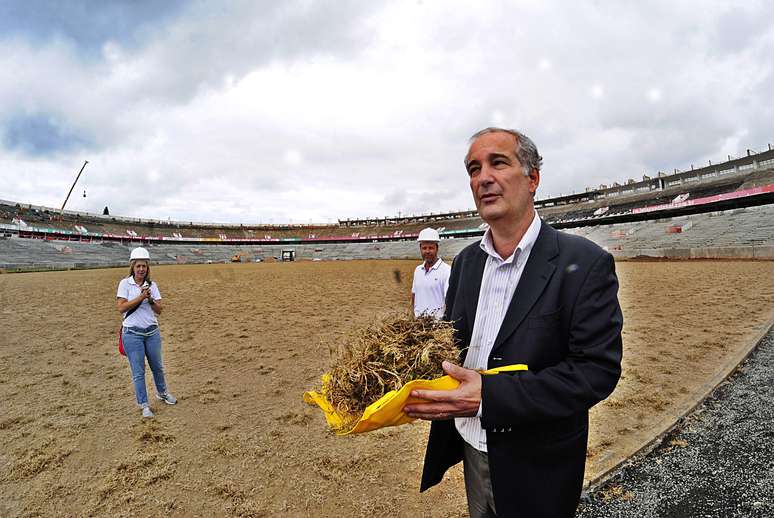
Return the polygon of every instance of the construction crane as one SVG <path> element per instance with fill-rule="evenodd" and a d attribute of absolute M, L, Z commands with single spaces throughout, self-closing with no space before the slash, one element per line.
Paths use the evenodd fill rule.
<path fill-rule="evenodd" d="M 68 193 L 60 210 L 59 220 L 61 221 L 63 218 L 63 212 L 66 204 L 75 186 L 83 171 L 88 163 L 88 160 L 85 160 L 84 163 L 75 179 Z M 84 198 L 85 196 L 85 189 L 84 191 Z"/>

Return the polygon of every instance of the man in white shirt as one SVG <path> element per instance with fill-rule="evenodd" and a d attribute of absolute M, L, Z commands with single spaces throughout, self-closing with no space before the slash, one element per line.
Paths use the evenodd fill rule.
<path fill-rule="evenodd" d="M 611 394 L 621 374 L 623 316 L 617 298 L 618 283 L 612 256 L 588 239 L 559 232 L 540 220 L 532 202 L 540 180 L 542 160 L 533 141 L 518 131 L 490 127 L 473 135 L 465 161 L 474 200 L 480 216 L 489 226 L 481 242 L 470 245 L 455 257 L 449 281 L 445 318 L 454 322 L 455 333 L 464 356 L 463 368 L 444 361 L 444 371 L 461 382 L 459 388 L 449 391 L 414 390 L 411 395 L 427 402 L 408 404 L 404 409 L 409 416 L 432 420 L 420 491 L 439 483 L 447 469 L 462 460 L 470 517 L 572 518 L 579 502 L 583 480 L 588 434 L 588 409 Z M 530 370 L 482 376 L 480 370 L 525 363 Z"/>
<path fill-rule="evenodd" d="M 424 262 L 415 269 L 413 278 L 411 300 L 411 307 L 415 317 L 425 315 L 440 319 L 444 317 L 445 301 L 451 267 L 438 256 L 440 236 L 436 229 L 426 228 L 421 231 L 417 240 L 419 242 L 420 252 Z"/>

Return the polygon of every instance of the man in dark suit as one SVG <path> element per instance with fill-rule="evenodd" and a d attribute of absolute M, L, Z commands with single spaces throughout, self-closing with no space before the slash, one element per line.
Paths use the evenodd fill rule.
<path fill-rule="evenodd" d="M 478 212 L 489 227 L 481 242 L 468 246 L 454 259 L 446 302 L 446 318 L 453 321 L 464 358 L 464 368 L 444 362 L 444 371 L 461 382 L 455 391 L 416 391 L 412 394 L 428 402 L 409 405 L 404 409 L 410 416 L 432 420 L 420 491 L 439 483 L 447 469 L 462 460 L 469 510 L 472 517 L 560 518 L 573 516 L 580 498 L 588 439 L 588 409 L 611 394 L 620 376 L 622 315 L 617 297 L 618 284 L 612 256 L 587 239 L 558 232 L 539 219 L 532 202 L 539 183 L 542 160 L 532 140 L 517 131 L 489 127 L 473 136 L 465 162 Z M 519 363 L 528 365 L 528 371 L 482 376 L 480 370 Z"/>

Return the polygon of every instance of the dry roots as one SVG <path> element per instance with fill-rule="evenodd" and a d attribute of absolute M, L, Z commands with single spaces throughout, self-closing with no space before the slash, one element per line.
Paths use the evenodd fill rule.
<path fill-rule="evenodd" d="M 444 374 L 441 365 L 444 360 L 458 363 L 460 352 L 454 341 L 454 331 L 451 323 L 427 317 L 412 319 L 399 316 L 393 316 L 372 324 L 351 334 L 339 348 L 329 373 L 330 378 L 324 389 L 327 398 L 340 416 L 348 416 L 343 428 L 348 429 L 354 425 L 367 407 L 392 390 L 398 390 L 407 382 L 416 379 L 434 379 Z"/>

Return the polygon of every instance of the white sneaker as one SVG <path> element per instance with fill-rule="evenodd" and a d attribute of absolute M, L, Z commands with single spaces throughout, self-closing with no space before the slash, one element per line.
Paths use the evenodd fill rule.
<path fill-rule="evenodd" d="M 142 414 L 143 418 L 152 418 L 155 416 L 154 415 L 149 406 L 143 406 L 142 409 Z"/>
<path fill-rule="evenodd" d="M 162 394 L 158 394 L 156 395 L 157 399 L 163 401 L 167 404 L 171 405 L 175 405 L 177 403 L 177 399 L 171 394 L 167 392 L 167 393 Z"/>

